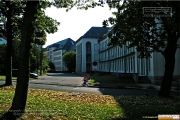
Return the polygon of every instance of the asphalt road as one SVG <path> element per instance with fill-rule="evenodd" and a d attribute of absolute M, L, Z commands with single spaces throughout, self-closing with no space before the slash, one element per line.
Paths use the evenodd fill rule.
<path fill-rule="evenodd" d="M 31 83 L 36 84 L 42 84 L 53 85 L 68 86 L 82 86 L 83 80 L 83 76 L 78 74 L 68 73 L 48 73 L 46 77 L 46 75 L 44 76 L 39 76 L 37 80 L 33 80 L 29 82 Z"/>
<path fill-rule="evenodd" d="M 74 92 L 91 93 L 96 94 L 111 95 L 120 96 L 118 95 L 131 96 L 140 96 L 145 95 L 145 92 L 147 92 L 143 89 L 116 89 L 106 88 L 102 88 L 86 87 L 82 86 L 83 80 L 83 76 L 81 75 L 70 73 L 50 73 L 46 75 L 48 76 L 39 76 L 39 78 L 35 80 L 30 80 L 29 87 L 30 88 L 35 88 L 52 90 L 70 92 Z M 156 96 L 158 95 L 158 91 L 156 90 L 149 90 L 148 93 L 151 96 Z M 180 93 L 178 92 L 172 92 L 172 95 L 180 96 Z M 0 84 L 4 84 L 4 81 L 0 81 Z M 15 80 L 13 83 L 16 84 Z"/>

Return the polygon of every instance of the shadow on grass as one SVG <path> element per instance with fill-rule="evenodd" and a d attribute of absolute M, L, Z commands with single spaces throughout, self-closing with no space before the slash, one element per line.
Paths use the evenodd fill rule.
<path fill-rule="evenodd" d="M 12 86 L 12 85 L 0 84 L 0 88 L 7 87 L 8 86 Z"/>
<path fill-rule="evenodd" d="M 94 83 L 98 82 L 100 86 L 99 90 L 102 94 L 106 95 L 110 95 L 114 97 L 114 98 L 118 103 L 120 108 L 122 108 L 124 112 L 125 118 L 119 117 L 113 118 L 110 120 L 143 120 L 154 119 L 158 119 L 158 114 L 180 114 L 176 111 L 180 111 L 180 108 L 176 107 L 180 105 L 178 102 L 180 99 L 178 92 L 171 92 L 171 95 L 175 97 L 167 98 L 160 98 L 158 97 L 158 93 L 159 91 L 154 89 L 150 87 L 146 89 L 141 87 L 136 84 L 131 80 L 124 78 L 119 78 L 116 76 L 104 75 L 106 76 L 93 76 L 91 77 Z M 127 89 L 127 87 L 133 87 L 133 89 Z M 106 87 L 108 88 L 103 88 Z"/>
<path fill-rule="evenodd" d="M 10 111 L 7 112 L 5 112 L 1 118 L 0 116 L 0 120 L 18 120 L 18 118 L 20 118 L 24 113 L 25 112 L 21 113 Z"/>

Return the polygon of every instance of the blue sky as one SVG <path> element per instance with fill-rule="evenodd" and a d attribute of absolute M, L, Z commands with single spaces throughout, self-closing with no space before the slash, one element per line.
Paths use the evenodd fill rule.
<path fill-rule="evenodd" d="M 77 10 L 77 8 L 73 8 L 73 9 L 67 12 L 66 13 L 66 9 L 63 8 L 59 9 L 53 7 L 46 9 L 45 13 L 49 16 L 55 19 L 59 22 L 60 22 L 60 26 L 58 26 L 58 32 L 57 32 L 53 34 L 48 34 L 47 37 L 47 41 L 44 47 L 46 47 L 46 46 L 56 42 L 67 38 L 71 38 L 75 41 L 80 37 L 88 30 L 93 26 L 97 26 L 101 27 L 102 25 L 103 20 L 107 19 L 112 16 L 112 10 L 110 10 L 108 6 L 104 6 L 106 7 L 99 7 L 91 8 L 87 10 Z"/>

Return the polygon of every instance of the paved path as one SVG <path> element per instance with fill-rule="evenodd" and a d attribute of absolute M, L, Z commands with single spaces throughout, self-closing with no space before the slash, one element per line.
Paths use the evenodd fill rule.
<path fill-rule="evenodd" d="M 76 92 L 91 93 L 95 94 L 112 95 L 118 95 L 135 96 L 140 96 L 145 94 L 145 89 L 132 89 L 134 88 L 128 89 L 117 89 L 103 88 L 85 87 L 82 86 L 83 81 L 83 76 L 81 75 L 69 73 L 50 73 L 46 75 L 48 76 L 38 76 L 40 77 L 36 80 L 30 80 L 29 88 L 35 88 L 44 89 L 61 91 L 70 92 Z M 155 96 L 158 94 L 158 90 L 148 90 L 148 94 L 154 96 Z M 173 95 L 180 96 L 180 91 L 178 92 L 172 92 L 171 95 Z M 0 84 L 4 84 L 4 81 L 0 81 Z M 147 86 L 148 85 L 153 85 L 151 84 L 145 84 L 146 88 Z M 16 84 L 15 80 L 12 84 Z"/>
<path fill-rule="evenodd" d="M 44 76 L 39 76 L 37 80 L 31 80 L 30 83 L 39 84 L 55 85 L 68 86 L 81 86 L 83 82 L 83 76 L 81 75 L 70 73 L 48 73 L 46 77 L 46 75 Z"/>

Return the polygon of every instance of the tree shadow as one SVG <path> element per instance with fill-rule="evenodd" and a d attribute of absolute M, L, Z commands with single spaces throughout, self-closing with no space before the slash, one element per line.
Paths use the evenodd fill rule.
<path fill-rule="evenodd" d="M 8 86 L 12 86 L 12 85 L 0 84 L 0 88 L 7 87 Z"/>
<path fill-rule="evenodd" d="M 120 109 L 122 109 L 124 116 L 125 117 L 119 117 L 111 118 L 111 120 L 141 120 L 158 119 L 158 114 L 178 114 L 178 112 L 180 109 L 177 109 L 174 103 L 178 103 L 179 99 L 180 100 L 178 92 L 171 91 L 171 97 L 167 98 L 162 98 L 158 96 L 158 94 L 159 90 L 157 90 L 149 89 L 148 91 L 145 89 L 117 89 L 103 88 L 99 88 L 99 91 L 104 95 L 108 95 L 113 96 L 116 101 L 117 102 Z M 160 99 L 163 102 L 158 103 Z M 170 107 L 166 108 L 166 105 Z M 155 103 L 156 101 L 157 99 L 157 103 Z M 154 103 L 152 102 L 153 100 L 154 102 Z"/>
<path fill-rule="evenodd" d="M 4 113 L 2 117 L 0 117 L 0 120 L 16 120 L 21 117 L 24 113 L 24 112 L 8 111 Z"/>
<path fill-rule="evenodd" d="M 75 73 L 48 73 L 47 76 L 60 77 L 82 77 L 83 75 Z"/>

